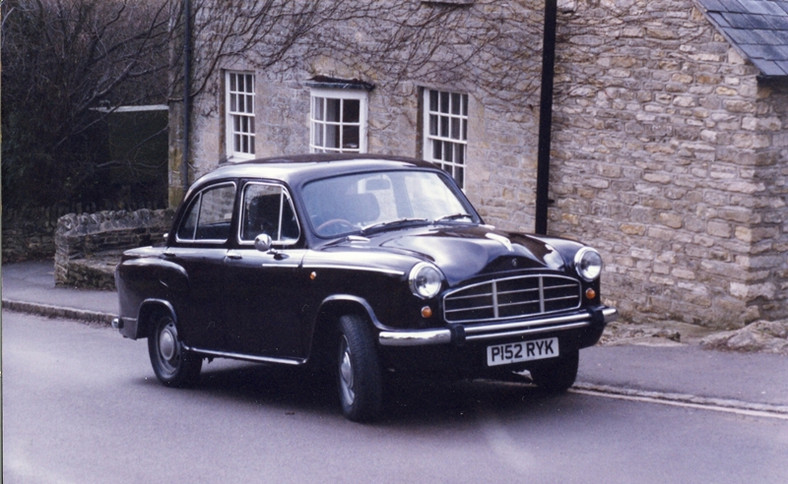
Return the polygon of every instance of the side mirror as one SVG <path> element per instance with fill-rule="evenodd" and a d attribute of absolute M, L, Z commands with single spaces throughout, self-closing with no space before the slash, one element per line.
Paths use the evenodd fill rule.
<path fill-rule="evenodd" d="M 273 242 L 272 238 L 267 234 L 263 233 L 255 237 L 254 244 L 255 249 L 261 252 L 270 252 Z"/>

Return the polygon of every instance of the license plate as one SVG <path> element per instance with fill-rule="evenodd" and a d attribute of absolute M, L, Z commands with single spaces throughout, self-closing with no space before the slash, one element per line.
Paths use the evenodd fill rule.
<path fill-rule="evenodd" d="M 555 357 L 559 356 L 559 352 L 558 337 L 543 339 L 487 346 L 487 362 L 488 366 L 495 366 Z"/>

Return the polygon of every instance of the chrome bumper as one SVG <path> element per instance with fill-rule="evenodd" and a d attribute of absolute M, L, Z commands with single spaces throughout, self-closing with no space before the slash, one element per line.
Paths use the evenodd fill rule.
<path fill-rule="evenodd" d="M 113 328 L 119 331 L 121 335 L 125 338 L 136 339 L 140 336 L 137 333 L 138 322 L 137 319 L 117 317 L 112 320 L 111 324 Z"/>
<path fill-rule="evenodd" d="M 460 326 L 459 324 L 451 329 L 406 330 L 400 331 L 384 330 L 379 333 L 379 342 L 381 346 L 401 347 L 433 345 L 464 341 L 481 341 L 500 338 L 536 335 L 553 332 L 584 328 L 590 326 L 595 322 L 605 324 L 619 319 L 617 309 L 610 307 L 601 307 L 587 313 L 542 318 L 524 321 Z"/>
<path fill-rule="evenodd" d="M 452 341 L 451 331 L 448 329 L 439 329 L 437 330 L 420 330 L 398 331 L 381 331 L 379 334 L 379 341 L 382 346 L 417 346 L 441 344 L 446 344 Z"/>

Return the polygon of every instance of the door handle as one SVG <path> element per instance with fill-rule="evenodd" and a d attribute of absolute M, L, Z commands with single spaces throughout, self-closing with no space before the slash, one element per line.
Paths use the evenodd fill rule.
<path fill-rule="evenodd" d="M 234 251 L 228 251 L 226 255 L 227 258 L 230 259 L 234 260 L 238 260 L 242 259 L 242 257 L 241 253 Z"/>

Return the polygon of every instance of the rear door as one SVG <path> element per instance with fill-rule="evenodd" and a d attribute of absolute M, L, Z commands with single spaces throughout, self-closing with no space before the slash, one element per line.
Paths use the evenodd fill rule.
<path fill-rule="evenodd" d="M 167 287 L 169 294 L 168 299 L 175 305 L 180 325 L 179 331 L 187 344 L 200 348 L 213 349 L 227 346 L 227 336 L 223 322 L 226 289 L 223 283 L 224 262 L 232 235 L 232 222 L 237 186 L 236 182 L 223 182 L 206 187 L 193 195 L 175 232 L 175 243 L 166 249 L 164 255 L 166 259 L 182 267 L 187 275 L 187 287 Z M 167 281 L 160 281 L 163 285 L 167 286 Z"/>

